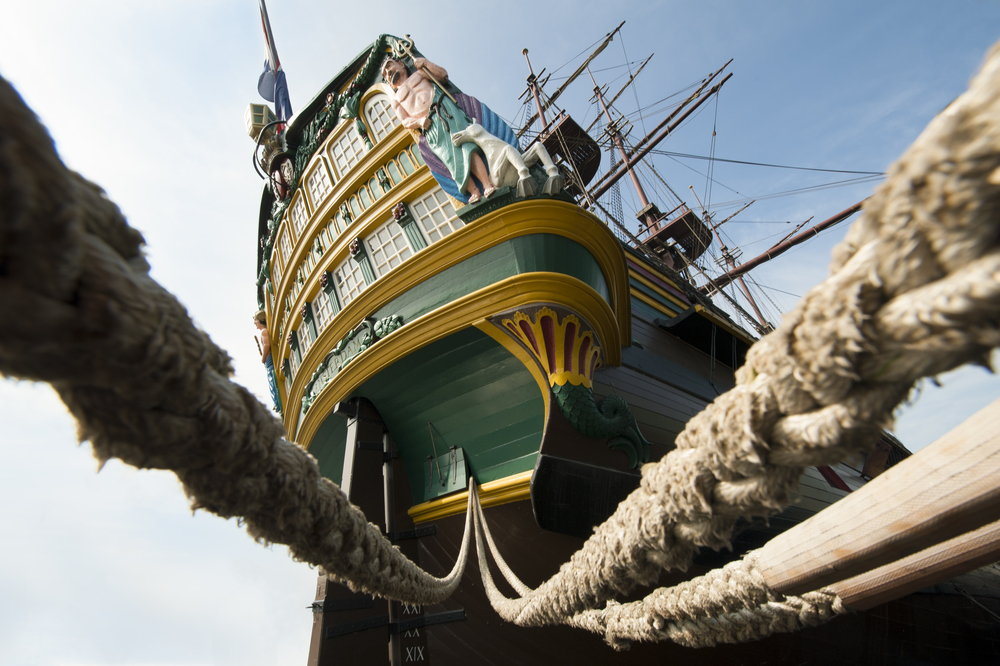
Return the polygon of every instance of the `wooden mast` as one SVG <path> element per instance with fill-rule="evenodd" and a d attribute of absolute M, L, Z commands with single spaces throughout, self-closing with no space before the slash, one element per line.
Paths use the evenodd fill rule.
<path fill-rule="evenodd" d="M 799 234 L 770 248 L 762 254 L 747 262 L 714 279 L 714 284 L 704 285 L 698 288 L 700 292 L 707 294 L 717 288 L 721 288 L 757 266 L 770 260 L 828 228 L 846 219 L 863 208 L 864 200 L 819 223 Z"/>
<path fill-rule="evenodd" d="M 607 34 L 606 38 L 548 99 L 543 105 L 538 98 L 536 81 L 533 72 L 529 80 L 529 87 L 534 86 L 533 91 L 535 95 L 537 112 L 530 117 L 516 134 L 519 139 L 528 129 L 535 119 L 541 117 L 543 128 L 547 124 L 544 120 L 544 111 L 553 105 L 556 100 L 568 87 L 574 81 L 580 76 L 592 60 L 603 51 L 612 40 L 615 34 L 619 31 L 626 21 L 622 21 L 614 30 Z M 523 54 L 527 57 L 527 49 L 524 49 Z"/>
<path fill-rule="evenodd" d="M 617 168 L 604 175 L 590 191 L 590 197 L 595 200 L 604 193 L 625 174 L 627 169 L 639 163 L 657 145 L 670 134 L 699 107 L 713 95 L 732 77 L 731 73 L 726 75 L 722 80 L 702 96 L 702 90 L 733 60 L 731 60 L 705 80 L 701 86 L 634 147 L 628 158 L 619 164 Z M 587 201 L 580 204 L 587 209 Z M 684 109 L 690 104 L 690 108 Z"/>
<path fill-rule="evenodd" d="M 701 207 L 703 215 L 703 219 L 707 221 L 709 227 L 720 245 L 720 251 L 723 257 L 730 269 L 735 268 L 735 259 L 732 252 L 723 241 L 718 231 L 719 226 L 747 208 L 751 204 L 748 204 L 718 225 L 714 224 L 710 216 L 694 190 L 693 186 L 689 186 L 690 189 Z M 763 328 L 763 334 L 773 329 L 773 325 L 767 321 L 742 277 L 738 277 L 737 280 L 744 294 L 755 313 L 759 322 Z"/>

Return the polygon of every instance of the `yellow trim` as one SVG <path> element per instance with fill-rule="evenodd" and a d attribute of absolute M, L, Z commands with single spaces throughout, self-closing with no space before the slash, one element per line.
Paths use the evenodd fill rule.
<path fill-rule="evenodd" d="M 362 384 L 407 354 L 468 327 L 476 322 L 497 312 L 532 303 L 555 303 L 577 311 L 588 320 L 601 340 L 607 340 L 609 364 L 618 366 L 621 361 L 621 338 L 614 314 L 608 304 L 592 287 L 573 277 L 560 274 L 538 272 L 513 276 L 460 298 L 416 319 L 382 339 L 354 358 L 349 365 L 338 373 L 320 393 L 299 426 L 299 408 L 285 411 L 285 426 L 288 433 L 295 433 L 295 440 L 307 450 L 320 425 L 337 402 L 347 397 Z M 315 342 L 308 355 L 311 365 L 302 364 L 294 381 L 290 405 L 300 405 L 304 387 L 321 356 L 313 353 Z"/>
<path fill-rule="evenodd" d="M 575 205 L 551 200 L 531 200 L 512 205 L 485 216 L 419 252 L 388 274 L 379 278 L 339 312 L 314 343 L 296 374 L 292 392 L 294 402 L 301 398 L 301 389 L 327 352 L 364 318 L 427 279 L 489 248 L 516 237 L 545 233 L 563 236 L 580 244 L 594 256 L 607 283 L 618 330 L 617 342 L 598 329 L 599 338 L 604 345 L 605 365 L 620 365 L 621 340 L 631 341 L 631 318 L 628 294 L 628 280 L 623 254 L 617 241 L 604 224 Z M 348 251 L 346 242 L 341 240 L 335 251 L 330 251 L 314 269 L 291 305 L 288 332 L 302 320 L 296 317 L 308 295 L 318 290 L 318 271 L 332 270 Z M 288 352 L 287 333 L 278 342 L 279 356 L 284 357 Z M 286 430 L 294 433 L 294 421 L 289 421 L 290 413 L 286 410 Z M 482 315 L 487 317 L 505 308 L 496 308 Z M 583 315 L 596 327 L 595 323 L 584 311 L 576 309 Z M 508 307 L 521 305 L 527 301 L 511 303 Z M 560 298 L 550 302 L 559 303 L 565 299 Z"/>
<path fill-rule="evenodd" d="M 479 488 L 480 501 L 483 508 L 524 500 L 530 498 L 530 482 L 532 470 L 482 484 Z M 414 505 L 407 512 L 417 524 L 464 513 L 468 503 L 468 490 L 450 496 Z"/>
<path fill-rule="evenodd" d="M 332 245 L 316 263 L 304 279 L 304 287 L 294 296 L 291 314 L 300 310 L 307 294 L 315 294 L 318 289 L 318 277 L 323 270 L 332 271 L 347 258 L 351 241 L 357 237 L 363 238 L 388 219 L 393 206 L 400 200 L 408 201 L 431 189 L 436 184 L 428 170 L 426 179 L 421 179 L 419 170 L 427 167 L 418 167 L 418 171 L 395 186 L 353 220 L 347 228 L 336 236 Z M 332 204 L 356 192 L 340 191 L 327 199 L 323 207 L 310 220 L 303 236 L 310 238 L 307 244 L 300 239 L 293 241 L 293 248 L 288 260 L 289 265 L 301 266 L 316 237 L 340 208 Z M 286 270 L 275 293 L 285 296 L 294 291 L 293 274 Z M 291 316 L 290 327 L 296 327 L 295 318 Z M 340 182 L 358 184 L 353 180 Z M 392 159 L 394 155 L 389 155 L 386 160 Z"/>
<path fill-rule="evenodd" d="M 661 303 L 634 289 L 630 290 L 631 296 L 649 305 L 655 309 L 671 318 L 675 317 L 678 313 L 668 309 Z"/>
<path fill-rule="evenodd" d="M 531 374 L 538 386 L 544 401 L 545 417 L 545 422 L 548 422 L 551 395 L 547 378 L 533 358 L 525 349 L 509 336 L 495 326 L 487 318 L 473 323 L 475 327 L 492 338 L 504 347 L 522 363 Z"/>
<path fill-rule="evenodd" d="M 630 277 L 634 278 L 671 302 L 685 310 L 690 307 L 690 304 L 684 302 L 672 295 L 653 283 L 643 276 L 631 270 L 629 272 Z"/>
<path fill-rule="evenodd" d="M 746 333 L 736 328 L 730 323 L 715 315 L 702 305 L 696 303 L 695 308 L 696 312 L 725 330 L 731 334 L 739 338 L 749 345 L 755 344 L 756 340 L 751 337 Z"/>
<path fill-rule="evenodd" d="M 297 266 L 301 264 L 309 248 L 303 247 L 302 238 L 308 238 L 310 247 L 313 239 L 340 208 L 340 204 L 348 201 L 351 196 L 356 194 L 360 186 L 366 183 L 400 151 L 412 143 L 408 133 L 397 127 L 354 165 L 345 178 L 336 174 L 329 151 L 332 142 L 346 130 L 340 127 L 332 133 L 317 150 L 307 166 L 296 194 L 306 188 L 305 175 L 311 173 L 317 160 L 326 159 L 329 171 L 334 181 L 332 190 L 316 209 L 311 211 L 301 237 L 288 236 L 292 242 L 292 250 L 286 264 Z M 346 249 L 352 239 L 362 234 L 366 226 L 375 223 L 377 217 L 390 214 L 389 198 L 395 202 L 402 194 L 401 186 L 414 177 L 419 180 L 421 165 L 415 165 L 418 169 L 401 183 L 397 185 L 354 218 L 346 230 L 338 237 L 335 247 L 328 249 L 322 259 L 324 263 L 333 250 L 342 250 L 346 253 Z M 283 294 L 290 286 L 283 278 L 275 294 Z M 280 224 L 290 226 L 290 206 Z M 433 179 L 427 169 L 427 179 L 433 184 Z"/>
<path fill-rule="evenodd" d="M 311 160 L 300 180 L 299 190 L 304 191 L 307 199 L 310 205 L 311 210 L 317 210 L 327 199 L 331 197 L 335 189 L 337 181 L 328 164 L 326 157 L 317 151 L 318 160 L 316 159 Z M 325 170 L 330 184 L 330 188 L 326 195 L 319 201 L 313 201 L 313 196 L 308 187 L 308 182 L 312 175 L 320 168 Z M 312 223 L 311 218 L 307 223 L 306 228 Z"/>

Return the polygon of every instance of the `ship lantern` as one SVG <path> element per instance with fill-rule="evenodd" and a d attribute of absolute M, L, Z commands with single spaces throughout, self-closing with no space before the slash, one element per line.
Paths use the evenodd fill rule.
<path fill-rule="evenodd" d="M 248 105 L 245 116 L 247 130 L 250 137 L 257 140 L 262 131 L 270 123 L 275 121 L 276 117 L 270 107 L 265 104 L 256 104 L 252 103 Z M 273 133 L 273 128 L 268 128 L 264 136 L 260 138 L 260 143 L 265 143 Z"/>

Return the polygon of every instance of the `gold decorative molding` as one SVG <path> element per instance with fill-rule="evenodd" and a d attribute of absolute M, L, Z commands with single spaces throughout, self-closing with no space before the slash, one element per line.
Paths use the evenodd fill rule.
<path fill-rule="evenodd" d="M 595 258 L 608 286 L 613 321 L 617 332 L 612 336 L 598 328 L 598 334 L 605 347 L 605 362 L 610 365 L 620 364 L 620 345 L 631 340 L 631 320 L 628 279 L 623 253 L 617 240 L 600 220 L 572 204 L 550 200 L 530 200 L 509 206 L 481 218 L 416 254 L 387 275 L 379 278 L 346 306 L 321 333 L 306 355 L 294 380 L 288 404 L 299 404 L 304 385 L 326 353 L 359 321 L 427 279 L 487 249 L 513 238 L 534 234 L 551 234 L 565 237 L 581 245 Z M 595 321 L 561 295 L 552 299 L 505 301 L 476 319 L 486 317 L 502 310 L 533 302 L 561 303 L 585 315 L 593 325 Z M 285 426 L 289 433 L 295 433 L 298 409 L 285 409 Z M 288 346 L 286 340 L 277 340 L 278 358 L 284 359 Z M 293 313 L 300 310 L 308 289 L 303 289 L 293 305 Z M 596 295 L 593 289 L 573 278 L 575 284 L 582 285 Z"/>
<path fill-rule="evenodd" d="M 683 310 L 691 306 L 677 298 L 637 272 L 630 270 L 629 273 L 630 278 L 634 279 L 664 298 L 677 305 Z"/>
<path fill-rule="evenodd" d="M 348 396 L 366 381 L 413 351 L 473 325 L 496 312 L 533 303 L 552 303 L 564 305 L 586 317 L 602 340 L 607 340 L 607 362 L 612 365 L 620 365 L 622 340 L 615 316 L 607 302 L 593 288 L 574 277 L 556 273 L 525 273 L 508 278 L 460 298 L 414 320 L 377 342 L 360 354 L 327 384 L 299 424 L 299 409 L 285 409 L 286 429 L 295 435 L 295 441 L 307 449 L 320 425 L 336 403 Z M 302 390 L 310 375 L 302 374 L 294 383 L 290 404 L 297 405 L 302 397 Z M 308 371 L 304 365 L 300 373 Z"/>
<path fill-rule="evenodd" d="M 530 498 L 530 482 L 533 471 L 528 471 L 483 484 L 479 489 L 481 505 L 485 508 L 528 499 Z M 408 513 L 417 524 L 464 513 L 467 508 L 469 493 L 467 490 L 450 496 L 422 503 L 409 508 Z"/>
<path fill-rule="evenodd" d="M 547 376 L 549 386 L 570 384 L 592 388 L 594 371 L 601 365 L 601 347 L 589 323 L 576 314 L 569 312 L 560 313 L 547 306 L 519 308 L 508 316 L 497 317 L 500 326 L 526 349 Z"/>

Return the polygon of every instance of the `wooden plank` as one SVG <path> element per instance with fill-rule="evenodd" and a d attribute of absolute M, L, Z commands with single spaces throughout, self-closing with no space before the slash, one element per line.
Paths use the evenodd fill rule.
<path fill-rule="evenodd" d="M 615 389 L 628 386 L 635 394 L 654 396 L 657 401 L 670 406 L 678 412 L 685 414 L 685 419 L 700 412 L 709 401 L 693 395 L 632 368 L 624 366 L 609 368 L 602 368 L 595 378 L 595 384 L 606 385 Z"/>
<path fill-rule="evenodd" d="M 934 584 L 1000 560 L 1000 521 L 996 521 L 976 530 L 936 545 L 910 556 L 831 586 L 846 605 L 853 610 L 865 610 L 912 593 Z"/>
<path fill-rule="evenodd" d="M 930 446 L 890 469 L 868 484 L 795 528 L 774 539 L 759 551 L 762 574 L 769 587 L 782 594 L 802 594 L 866 572 L 1000 519 L 1000 403 L 998 399 Z"/>
<path fill-rule="evenodd" d="M 594 383 L 594 393 L 598 400 L 611 395 L 618 395 L 626 401 L 636 414 L 636 408 L 646 410 L 654 414 L 672 419 L 674 425 L 686 423 L 693 415 L 689 409 L 680 408 L 669 401 L 656 400 L 654 396 L 650 398 L 643 397 L 638 392 L 628 390 L 616 382 L 613 388 L 603 384 Z"/>

